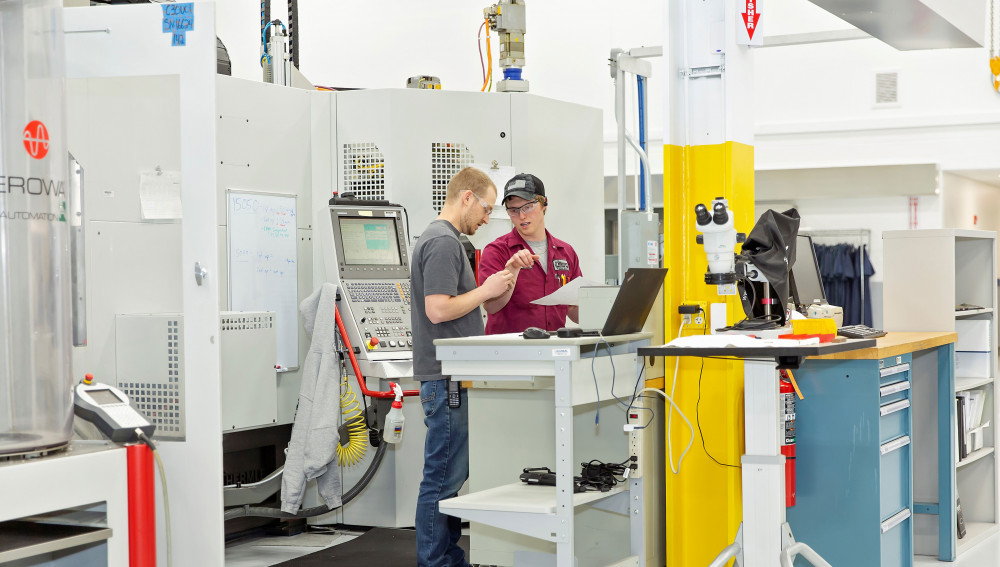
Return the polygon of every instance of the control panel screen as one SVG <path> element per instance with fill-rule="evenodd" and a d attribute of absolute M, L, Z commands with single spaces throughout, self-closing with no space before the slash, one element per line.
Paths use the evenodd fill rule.
<path fill-rule="evenodd" d="M 88 390 L 87 394 L 93 398 L 96 403 L 100 405 L 120 404 L 125 402 L 108 389 L 97 389 L 95 390 Z"/>
<path fill-rule="evenodd" d="M 396 218 L 339 217 L 340 229 L 345 263 L 349 265 L 402 265 L 397 236 Z"/>

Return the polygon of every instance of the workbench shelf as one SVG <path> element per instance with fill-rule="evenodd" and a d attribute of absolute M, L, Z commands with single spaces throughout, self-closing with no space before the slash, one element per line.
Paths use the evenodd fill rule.
<path fill-rule="evenodd" d="M 993 384 L 994 380 L 993 377 L 977 378 L 955 377 L 955 391 L 958 392 L 965 391 Z"/>
<path fill-rule="evenodd" d="M 961 459 L 956 465 L 956 469 L 960 469 L 973 463 L 983 458 L 993 455 L 995 451 L 994 447 L 983 447 L 985 448 L 970 453 L 965 459 Z"/>
<path fill-rule="evenodd" d="M 548 541 L 554 541 L 552 534 L 554 525 L 557 520 L 556 487 L 529 485 L 518 482 L 442 501 L 439 505 L 442 512 L 485 524 L 506 529 Z M 598 505 L 603 501 L 613 498 L 626 500 L 623 504 L 627 509 L 628 486 L 624 484 L 605 492 L 594 491 L 573 494 L 573 508 L 588 505 Z"/>
<path fill-rule="evenodd" d="M 955 318 L 961 318 L 984 314 L 989 314 L 993 313 L 993 308 L 982 308 L 984 309 L 979 309 L 960 311 L 955 311 Z"/>

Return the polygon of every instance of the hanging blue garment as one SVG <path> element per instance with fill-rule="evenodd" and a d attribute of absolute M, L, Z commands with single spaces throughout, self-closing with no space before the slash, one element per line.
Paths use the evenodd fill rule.
<path fill-rule="evenodd" d="M 828 304 L 842 307 L 844 315 L 843 325 L 865 324 L 872 326 L 872 312 L 870 288 L 870 277 L 876 273 L 865 248 L 846 244 L 826 245 L 814 244 Z"/>

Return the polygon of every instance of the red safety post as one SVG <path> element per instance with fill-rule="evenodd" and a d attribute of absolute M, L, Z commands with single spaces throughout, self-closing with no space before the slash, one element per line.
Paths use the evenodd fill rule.
<path fill-rule="evenodd" d="M 151 449 L 142 443 L 127 446 L 128 497 L 129 563 L 130 567 L 156 567 L 156 528 L 155 505 L 155 481 L 153 467 L 153 455 Z"/>

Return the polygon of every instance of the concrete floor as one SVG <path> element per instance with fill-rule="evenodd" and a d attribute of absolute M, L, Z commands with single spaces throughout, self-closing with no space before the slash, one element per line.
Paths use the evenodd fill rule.
<path fill-rule="evenodd" d="M 263 537 L 236 541 L 226 547 L 226 567 L 267 567 L 335 545 L 351 540 L 358 536 L 359 532 L 338 531 L 329 533 L 309 533 L 291 537 Z M 1000 567 L 1000 533 L 996 533 L 959 557 L 957 561 L 950 563 L 937 561 L 934 557 L 916 556 L 915 567 L 941 566 L 960 567 Z"/>

